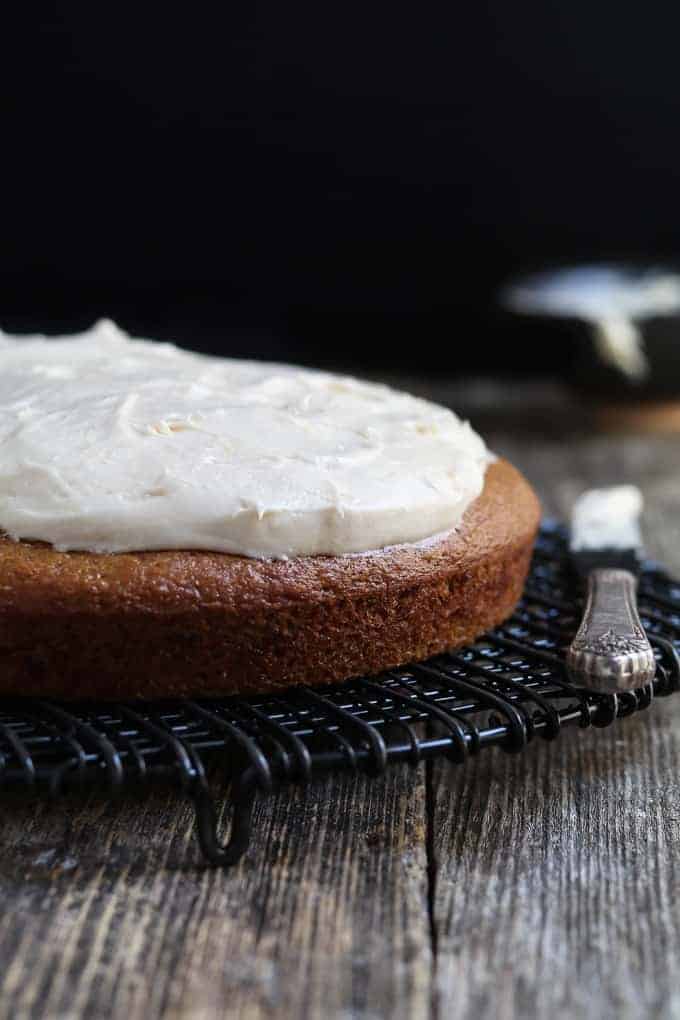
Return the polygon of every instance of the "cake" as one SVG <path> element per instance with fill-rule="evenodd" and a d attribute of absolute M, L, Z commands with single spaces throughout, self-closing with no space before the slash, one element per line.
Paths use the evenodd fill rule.
<path fill-rule="evenodd" d="M 385 670 L 468 642 L 510 615 L 521 593 L 539 520 L 539 504 L 529 484 L 511 464 L 492 455 L 478 435 L 448 409 L 376 384 L 298 367 L 207 357 L 166 344 L 131 339 L 105 321 L 77 338 L 0 337 L 0 693 L 76 698 L 149 698 L 265 692 L 294 684 L 317 684 Z"/>

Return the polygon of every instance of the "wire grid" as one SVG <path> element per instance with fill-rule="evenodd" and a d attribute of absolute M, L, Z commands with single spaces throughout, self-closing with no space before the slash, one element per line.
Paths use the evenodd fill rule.
<path fill-rule="evenodd" d="M 542 527 L 523 598 L 511 620 L 468 647 L 373 677 L 315 689 L 300 687 L 261 697 L 145 703 L 62 703 L 26 699 L 0 702 L 0 790 L 20 789 L 55 795 L 69 788 L 104 788 L 111 793 L 160 781 L 173 783 L 194 801 L 199 844 L 211 864 L 235 863 L 248 846 L 254 793 L 271 791 L 285 782 L 308 783 L 314 775 L 336 769 L 382 772 L 393 760 L 416 763 L 442 755 L 460 763 L 486 746 L 499 745 L 509 752 L 519 752 L 536 736 L 553 740 L 564 726 L 604 726 L 649 706 L 654 696 L 672 693 L 680 684 L 680 585 L 654 564 L 646 565 L 639 584 L 640 614 L 657 656 L 657 673 L 652 685 L 621 694 L 600 693 L 570 683 L 563 656 L 580 620 L 581 602 L 568 567 L 565 531 L 550 522 Z M 221 844 L 217 829 L 217 816 L 205 773 L 216 762 L 233 807 L 229 840 Z"/>

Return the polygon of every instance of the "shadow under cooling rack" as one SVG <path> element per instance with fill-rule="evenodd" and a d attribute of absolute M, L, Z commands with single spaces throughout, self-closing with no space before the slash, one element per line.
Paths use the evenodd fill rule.
<path fill-rule="evenodd" d="M 61 703 L 32 700 L 0 701 L 0 790 L 21 789 L 54 796 L 73 787 L 106 789 L 112 794 L 159 781 L 172 783 L 194 801 L 199 845 L 210 862 L 224 865 L 236 862 L 248 846 L 254 794 L 270 792 L 285 782 L 305 783 L 324 771 L 359 769 L 377 775 L 395 760 L 416 763 L 442 755 L 459 762 L 493 744 L 518 753 L 536 736 L 553 740 L 565 726 L 604 726 L 649 706 L 653 697 L 670 693 L 680 687 L 680 585 L 654 564 L 646 567 L 639 585 L 640 614 L 658 659 L 654 683 L 631 693 L 601 694 L 569 682 L 563 655 L 578 625 L 581 604 L 567 566 L 565 532 L 548 523 L 541 530 L 524 596 L 512 619 L 467 648 L 369 678 L 321 688 L 298 687 L 273 696 L 147 703 Z M 232 802 L 231 832 L 225 845 L 218 838 L 216 812 L 206 777 L 207 768 L 218 769 Z"/>

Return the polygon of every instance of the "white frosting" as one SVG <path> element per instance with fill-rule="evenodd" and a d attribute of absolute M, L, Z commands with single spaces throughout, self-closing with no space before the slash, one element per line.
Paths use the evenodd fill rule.
<path fill-rule="evenodd" d="M 642 494 L 636 486 L 623 485 L 601 489 L 591 489 L 583 493 L 575 503 L 572 514 L 571 547 L 573 551 L 594 550 L 606 548 L 629 549 L 641 549 L 642 543 L 639 525 L 639 518 L 643 505 Z"/>
<path fill-rule="evenodd" d="M 599 266 L 582 266 L 537 274 L 509 288 L 505 294 L 505 302 L 512 308 L 521 313 L 573 317 L 589 322 L 594 327 L 596 348 L 602 359 L 632 379 L 641 380 L 647 375 L 649 368 L 637 322 L 653 316 L 680 312 L 680 274 L 657 270 L 636 273 L 615 267 Z"/>
<path fill-rule="evenodd" d="M 62 550 L 110 552 L 150 549 L 206 549 L 259 557 L 362 552 L 426 538 L 456 527 L 468 505 L 481 493 L 490 456 L 481 438 L 448 409 L 379 385 L 291 366 L 207 357 L 166 344 L 131 339 L 104 320 L 82 335 L 58 338 L 0 336 L 0 527 L 13 539 L 43 540 Z"/>

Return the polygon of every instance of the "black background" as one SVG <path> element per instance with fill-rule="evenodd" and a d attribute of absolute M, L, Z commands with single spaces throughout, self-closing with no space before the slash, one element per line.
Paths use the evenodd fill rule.
<path fill-rule="evenodd" d="M 95 316 L 110 315 L 132 330 L 230 354 L 421 368 L 543 368 L 558 360 L 550 345 L 491 348 L 493 297 L 499 283 L 514 271 L 549 261 L 620 256 L 677 257 L 680 247 L 680 157 L 677 6 L 575 2 L 483 3 L 468 5 L 256 3 L 235 6 L 141 4 L 132 12 L 111 3 L 36 5 L 9 20 L 3 33 L 2 219 L 0 321 L 6 329 L 85 327 Z"/>

